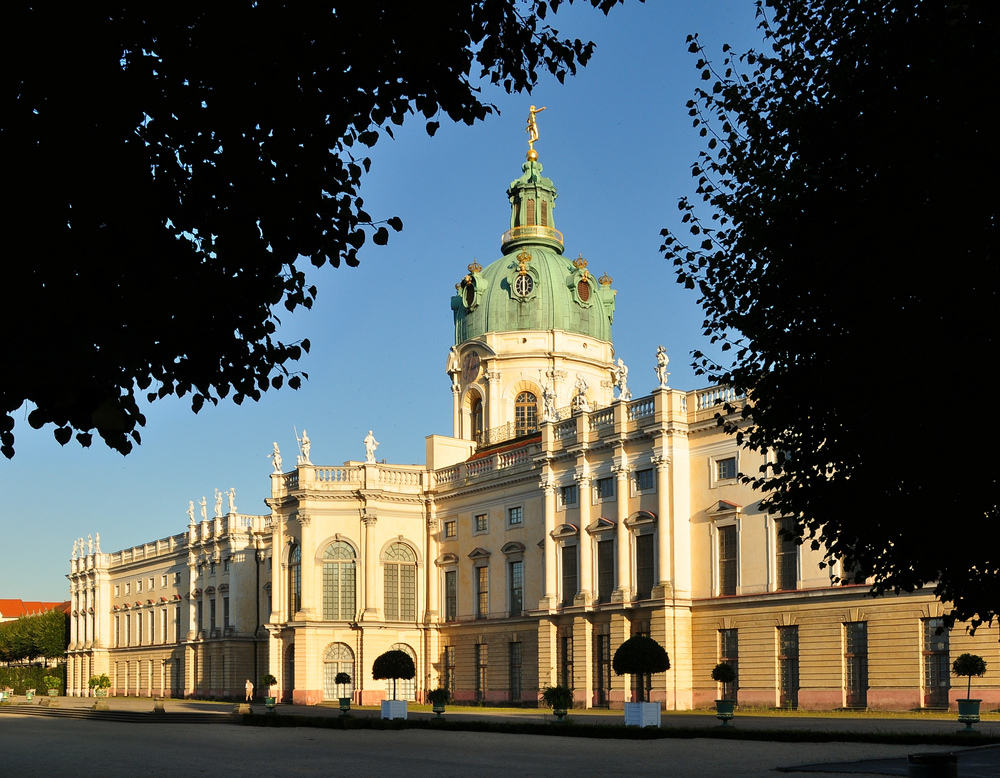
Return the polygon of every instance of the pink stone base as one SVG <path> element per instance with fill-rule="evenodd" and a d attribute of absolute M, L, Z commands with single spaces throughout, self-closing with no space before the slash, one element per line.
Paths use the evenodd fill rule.
<path fill-rule="evenodd" d="M 991 711 L 1000 708 L 1000 689 L 977 689 L 974 683 L 968 698 L 981 700 L 980 711 L 983 712 Z M 957 701 L 967 699 L 967 687 L 951 687 L 949 697 L 951 710 L 957 710 Z"/>
<path fill-rule="evenodd" d="M 695 709 L 699 709 L 714 708 L 717 697 L 714 691 L 696 689 L 693 693 L 694 698 L 693 705 Z"/>
<path fill-rule="evenodd" d="M 322 691 L 316 690 L 310 690 L 294 689 L 292 703 L 298 705 L 317 705 L 323 701 L 323 695 Z"/>
<path fill-rule="evenodd" d="M 355 694 L 360 696 L 360 705 L 380 705 L 382 700 L 386 699 L 386 695 L 384 690 L 366 690 Z"/>
<path fill-rule="evenodd" d="M 868 708 L 872 710 L 893 711 L 909 710 L 921 707 L 921 695 L 919 689 L 888 689 L 870 688 L 867 693 L 867 700 Z"/>
<path fill-rule="evenodd" d="M 776 690 L 770 689 L 749 689 L 739 688 L 737 694 L 738 703 L 740 706 L 759 707 L 776 707 L 778 698 Z"/>
<path fill-rule="evenodd" d="M 798 696 L 798 708 L 801 710 L 831 710 L 843 707 L 843 692 L 839 689 L 800 689 Z"/>

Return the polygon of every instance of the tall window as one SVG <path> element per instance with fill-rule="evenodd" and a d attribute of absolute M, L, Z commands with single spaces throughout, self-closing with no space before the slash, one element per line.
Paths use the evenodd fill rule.
<path fill-rule="evenodd" d="M 475 567 L 476 579 L 476 594 L 477 598 L 476 617 L 480 619 L 489 617 L 489 579 L 487 566 Z"/>
<path fill-rule="evenodd" d="M 950 670 L 949 655 L 949 634 L 941 617 L 923 620 L 924 634 L 924 707 L 949 707 Z"/>
<path fill-rule="evenodd" d="M 327 620 L 353 620 L 356 614 L 355 594 L 356 590 L 356 566 L 354 549 L 347 542 L 340 541 L 330 544 L 325 550 L 323 560 L 323 618 Z"/>
<path fill-rule="evenodd" d="M 125 645 L 130 647 L 131 643 L 131 614 L 126 612 L 124 615 L 125 629 Z"/>
<path fill-rule="evenodd" d="M 845 624 L 845 671 L 846 703 L 847 707 L 867 708 L 868 668 L 867 622 L 850 622 Z"/>
<path fill-rule="evenodd" d="M 454 699 L 457 686 L 456 681 L 456 650 L 454 645 L 444 646 L 444 655 L 443 659 L 444 669 L 444 686 L 448 691 L 451 698 Z"/>
<path fill-rule="evenodd" d="M 488 688 L 487 683 L 488 649 L 488 644 L 478 643 L 475 646 L 476 672 L 476 681 L 475 685 L 476 699 L 479 702 L 485 702 Z"/>
<path fill-rule="evenodd" d="M 121 646 L 120 623 L 120 615 L 116 614 L 114 618 L 114 646 L 117 647 Z"/>
<path fill-rule="evenodd" d="M 719 595 L 735 595 L 737 588 L 737 529 L 735 525 L 718 527 L 719 589 Z"/>
<path fill-rule="evenodd" d="M 228 596 L 224 596 L 223 601 L 223 624 L 225 628 L 230 627 L 230 599 Z"/>
<path fill-rule="evenodd" d="M 527 225 L 535 225 L 535 202 L 533 198 L 528 198 L 526 205 L 526 212 L 527 219 L 526 221 Z"/>
<path fill-rule="evenodd" d="M 776 520 L 776 589 L 781 590 L 797 589 L 798 577 L 798 545 L 794 537 L 789 538 L 784 535 L 782 531 L 794 531 L 794 521 L 788 518 Z"/>
<path fill-rule="evenodd" d="M 386 620 L 403 621 L 414 621 L 416 617 L 416 556 L 414 551 L 404 543 L 391 544 L 385 554 L 384 577 L 385 616 Z"/>
<path fill-rule="evenodd" d="M 652 594 L 652 588 L 654 584 L 654 537 L 652 533 L 637 535 L 635 536 L 636 556 L 636 595 L 638 599 L 649 599 Z"/>
<path fill-rule="evenodd" d="M 200 631 L 204 629 L 203 610 L 203 600 L 199 598 L 196 603 L 196 612 L 197 630 Z"/>
<path fill-rule="evenodd" d="M 609 706 L 612 668 L 612 656 L 610 648 L 610 634 L 596 634 L 595 639 L 595 656 L 594 660 L 595 676 L 595 690 L 597 694 L 596 705 Z"/>
<path fill-rule="evenodd" d="M 214 595 L 209 599 L 210 609 L 210 631 L 215 632 L 217 625 L 217 602 Z M 141 624 L 140 627 L 140 632 L 139 639 L 141 645 Z"/>
<path fill-rule="evenodd" d="M 612 537 L 608 537 L 597 541 L 598 592 L 598 603 L 605 603 L 610 602 L 615 583 L 614 570 L 615 561 L 614 552 L 614 541 Z"/>
<path fill-rule="evenodd" d="M 445 616 L 446 620 L 455 620 L 457 617 L 457 571 L 451 570 L 445 572 Z"/>
<path fill-rule="evenodd" d="M 574 688 L 573 655 L 573 636 L 567 634 L 559 637 L 558 648 L 559 672 L 559 685 L 572 689 Z"/>
<path fill-rule="evenodd" d="M 738 629 L 723 629 L 719 632 L 720 644 L 720 662 L 729 664 L 737 674 L 737 678 L 732 682 L 722 684 L 722 700 L 737 700 L 739 663 L 738 658 Z"/>
<path fill-rule="evenodd" d="M 537 398 L 532 392 L 522 392 L 516 396 L 515 407 L 515 436 L 521 436 L 534 432 L 537 428 Z"/>
<path fill-rule="evenodd" d="M 783 626 L 778 628 L 779 693 L 779 703 L 782 707 L 797 708 L 799 684 L 799 657 L 798 626 Z"/>
<path fill-rule="evenodd" d="M 387 679 L 386 684 L 386 699 L 391 699 L 393 691 L 393 684 L 396 684 L 397 699 L 414 701 L 416 697 L 416 676 L 412 679 L 406 680 L 400 680 L 396 682 L 391 679 Z M 397 643 L 390 646 L 390 650 L 398 650 L 402 651 L 408 655 L 414 663 L 415 668 L 419 666 L 415 652 L 409 645 L 401 643 Z"/>
<path fill-rule="evenodd" d="M 511 561 L 508 566 L 509 574 L 509 607 L 511 616 L 521 616 L 523 609 L 523 561 Z"/>
<path fill-rule="evenodd" d="M 295 545 L 292 549 L 289 556 L 289 608 L 288 619 L 293 618 L 295 613 L 301 609 L 301 590 L 302 586 L 301 571 L 301 545 Z"/>
<path fill-rule="evenodd" d="M 355 676 L 354 656 L 350 647 L 342 643 L 334 643 L 327 647 L 324 656 L 323 668 L 324 674 L 324 699 L 329 700 L 337 699 L 342 696 L 353 696 Z M 342 685 L 337 685 L 334 680 L 339 672 L 345 672 L 351 679 L 350 683 Z"/>
<path fill-rule="evenodd" d="M 576 545 L 564 545 L 562 548 L 561 558 L 562 564 L 562 604 L 565 606 L 572 605 L 575 597 L 578 591 L 578 579 L 577 562 L 578 554 Z"/>
<path fill-rule="evenodd" d="M 508 685 L 509 693 L 509 700 L 520 704 L 522 692 L 522 642 L 509 642 L 509 681 Z"/>
<path fill-rule="evenodd" d="M 141 612 L 136 612 L 137 632 L 137 645 L 143 645 L 143 617 Z M 212 601 L 214 606 L 214 599 L 213 601 Z"/>

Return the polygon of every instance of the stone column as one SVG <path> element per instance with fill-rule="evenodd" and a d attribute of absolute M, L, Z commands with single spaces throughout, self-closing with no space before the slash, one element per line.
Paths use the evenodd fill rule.
<path fill-rule="evenodd" d="M 489 430 L 500 426 L 507 421 L 504 417 L 503 411 L 500 381 L 502 375 L 496 370 L 486 370 L 484 374 L 486 381 L 487 398 L 484 404 L 485 408 L 484 430 Z"/>
<path fill-rule="evenodd" d="M 658 513 L 657 522 L 658 568 L 658 580 L 661 586 L 673 588 L 673 566 L 670 551 L 671 547 L 672 529 L 670 517 L 670 502 L 669 475 L 670 459 L 663 455 L 654 455 L 652 461 L 656 468 L 657 480 Z"/>
<path fill-rule="evenodd" d="M 300 611 L 303 620 L 310 620 L 317 617 L 316 598 L 316 551 L 314 537 L 314 529 L 311 523 L 311 517 L 300 509 L 297 518 L 300 524 L 301 552 L 301 578 L 302 594 Z M 297 619 L 296 614 L 290 614 L 289 619 Z"/>
<path fill-rule="evenodd" d="M 558 591 L 556 575 L 556 545 L 551 533 L 555 530 L 556 499 L 555 494 L 556 486 L 549 472 L 546 472 L 541 481 L 540 485 L 544 492 L 544 554 L 545 576 L 544 596 L 538 607 L 542 609 L 550 609 L 556 607 Z"/>
<path fill-rule="evenodd" d="M 593 708 L 593 689 L 594 674 L 593 661 L 593 626 L 588 618 L 575 618 L 572 626 L 573 646 L 574 703 L 581 704 L 585 708 Z"/>
<path fill-rule="evenodd" d="M 453 437 L 459 438 L 462 437 L 460 398 L 460 387 L 457 383 L 453 383 L 451 388 L 453 396 Z M 471 440 L 471 434 L 465 438 Z"/>
<path fill-rule="evenodd" d="M 376 600 L 376 589 L 375 578 L 377 565 L 376 552 L 374 548 L 374 529 L 377 523 L 377 518 L 369 514 L 361 518 L 364 525 L 364 578 L 365 586 L 364 599 L 365 607 L 362 616 L 362 620 L 371 620 L 378 619 L 379 615 Z"/>
<path fill-rule="evenodd" d="M 425 623 L 431 623 L 436 619 L 439 607 L 438 601 L 439 593 L 437 566 L 434 562 L 440 552 L 435 538 L 437 530 L 436 506 L 434 500 L 428 500 L 426 504 L 425 540 L 426 558 L 425 563 L 426 577 L 426 609 L 424 619 Z"/>
<path fill-rule="evenodd" d="M 630 468 L 626 465 L 618 465 L 613 468 L 617 476 L 616 486 L 617 492 L 617 521 L 615 530 L 616 540 L 616 590 L 613 596 L 613 601 L 631 602 L 630 538 L 626 522 L 629 515 L 629 476 Z"/>

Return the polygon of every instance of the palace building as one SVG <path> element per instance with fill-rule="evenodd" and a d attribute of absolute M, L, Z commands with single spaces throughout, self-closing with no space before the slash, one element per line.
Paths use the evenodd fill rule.
<path fill-rule="evenodd" d="M 536 705 L 540 690 L 557 683 L 572 687 L 578 707 L 620 707 L 636 693 L 630 678 L 612 674 L 612 653 L 632 634 L 647 633 L 667 649 L 672 668 L 651 678 L 651 699 L 670 709 L 704 708 L 723 695 L 744 704 L 812 709 L 945 707 L 964 695 L 964 685 L 951 689 L 950 660 L 965 650 L 983 655 L 992 668 L 1000 667 L 996 627 L 937 633 L 944 610 L 931 594 L 920 592 L 873 600 L 866 585 L 835 585 L 836 568 L 821 568 L 822 552 L 781 537 L 781 521 L 760 511 L 759 497 L 738 475 L 756 472 L 762 460 L 721 430 L 715 418 L 721 400 L 740 401 L 721 387 L 684 392 L 667 386 L 665 353 L 658 354 L 659 387 L 649 396 L 632 398 L 624 364 L 615 361 L 612 333 L 616 299 L 610 276 L 595 277 L 582 257 L 568 258 L 554 219 L 556 189 L 532 149 L 508 192 L 512 212 L 497 261 L 470 265 L 451 299 L 456 334 L 447 359 L 454 421 L 451 435 L 430 435 L 424 466 L 376 463 L 370 435 L 367 460 L 314 466 L 305 446 L 293 468 L 283 468 L 276 448 L 268 515 L 245 515 L 218 496 L 212 518 L 205 504 L 181 534 L 109 554 L 79 542 L 69 574 L 72 615 L 68 692 L 85 696 L 90 675 L 108 672 L 115 695 L 242 696 L 244 680 L 272 672 L 280 700 L 311 705 L 342 696 L 332 678 L 346 670 L 356 703 L 371 704 L 387 697 L 387 684 L 372 679 L 372 661 L 391 647 L 412 655 L 418 675 L 401 686 L 401 696 L 416 700 L 441 685 L 458 701 Z M 993 672 L 973 685 L 988 709 L 1000 704 L 1000 687 Z M 724 659 L 737 668 L 738 680 L 724 688 L 710 679 L 711 668 Z"/>

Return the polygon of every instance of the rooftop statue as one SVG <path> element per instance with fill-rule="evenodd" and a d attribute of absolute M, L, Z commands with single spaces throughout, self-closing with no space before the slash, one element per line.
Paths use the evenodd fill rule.
<path fill-rule="evenodd" d="M 532 104 L 529 109 L 529 117 L 527 123 L 526 131 L 529 136 L 529 150 L 533 151 L 533 144 L 538 141 L 539 135 L 536 118 L 536 114 L 547 109 L 545 107 L 537 108 Z"/>
<path fill-rule="evenodd" d="M 366 463 L 375 463 L 375 450 L 381 444 L 374 438 L 372 430 L 369 430 L 369 434 L 365 437 L 364 442 L 366 450 Z"/>
<path fill-rule="evenodd" d="M 669 361 L 666 350 L 662 345 L 658 345 L 656 354 L 657 362 L 655 370 L 661 388 L 667 388 L 667 382 L 669 375 L 667 368 Z"/>
<path fill-rule="evenodd" d="M 214 490 L 215 494 L 215 517 L 222 517 L 222 493 L 217 488 Z"/>
<path fill-rule="evenodd" d="M 282 457 L 277 443 L 273 441 L 273 450 L 272 454 L 268 455 L 268 459 L 272 459 L 275 473 L 282 473 Z"/>

